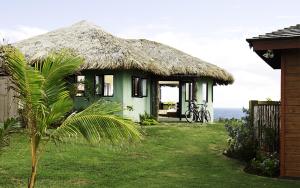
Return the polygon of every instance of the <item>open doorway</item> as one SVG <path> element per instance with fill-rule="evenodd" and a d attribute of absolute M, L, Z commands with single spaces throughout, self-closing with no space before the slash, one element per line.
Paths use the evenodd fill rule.
<path fill-rule="evenodd" d="M 159 109 L 158 114 L 160 118 L 179 118 L 179 109 L 180 111 L 179 104 L 179 81 L 159 81 L 160 94 L 159 99 Z"/>

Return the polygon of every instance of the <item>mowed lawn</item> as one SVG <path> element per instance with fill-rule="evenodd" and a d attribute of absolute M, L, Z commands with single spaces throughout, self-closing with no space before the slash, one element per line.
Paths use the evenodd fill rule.
<path fill-rule="evenodd" d="M 253 187 L 259 188 L 264 187 L 270 188 L 277 187 L 300 187 L 300 181 L 261 177 L 248 174 L 243 172 L 243 166 L 238 162 L 222 155 L 222 152 L 226 145 L 226 140 L 227 136 L 223 124 L 217 124 L 205 126 L 187 124 L 169 123 L 164 123 L 157 126 L 144 128 L 145 136 L 142 142 L 129 147 L 118 148 L 114 147 L 97 147 L 86 144 L 67 144 L 57 147 L 53 144 L 50 144 L 40 161 L 37 187 L 126 187 L 130 188 L 137 187 L 215 187 L 244 187 L 246 188 Z M 27 179 L 30 169 L 30 163 L 28 141 L 24 136 L 18 135 L 13 138 L 11 146 L 3 151 L 0 156 L 0 187 L 26 187 Z"/>

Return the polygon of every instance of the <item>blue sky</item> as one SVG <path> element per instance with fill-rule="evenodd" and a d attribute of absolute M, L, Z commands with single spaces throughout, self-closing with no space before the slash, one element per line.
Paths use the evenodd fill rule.
<path fill-rule="evenodd" d="M 222 86 L 215 88 L 215 107 L 247 107 L 249 98 L 263 100 L 268 97 L 278 101 L 280 94 L 280 72 L 272 69 L 260 59 L 249 48 L 245 38 L 297 24 L 300 20 L 299 7 L 300 1 L 275 1 L 264 1 L 254 0 L 250 1 L 234 0 L 213 0 L 207 1 L 177 0 L 154 0 L 150 1 L 136 0 L 85 1 L 73 0 L 17 1 L 12 0 L 0 3 L 0 36 L 5 38 L 12 42 L 36 35 L 61 27 L 70 25 L 81 20 L 87 20 L 100 26 L 105 30 L 120 37 L 131 38 L 145 38 L 165 43 L 197 57 L 223 67 L 233 74 L 236 80 L 234 85 L 226 87 Z"/>

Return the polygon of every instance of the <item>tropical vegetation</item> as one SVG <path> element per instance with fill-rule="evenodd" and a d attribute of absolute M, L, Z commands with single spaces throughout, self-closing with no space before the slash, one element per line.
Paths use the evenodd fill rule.
<path fill-rule="evenodd" d="M 273 177 L 279 175 L 279 156 L 277 152 L 268 152 L 261 149 L 258 144 L 258 141 L 255 137 L 255 128 L 251 125 L 249 117 L 249 112 L 244 108 L 245 117 L 242 118 L 242 120 L 232 119 L 222 121 L 225 123 L 225 127 L 228 133 L 229 138 L 227 140 L 228 145 L 224 153 L 227 156 L 237 159 L 246 163 L 245 167 L 245 171 L 251 173 L 260 175 Z M 266 134 L 264 139 L 260 139 L 267 145 L 274 145 L 276 137 L 272 136 L 269 136 Z M 265 133 L 273 133 L 269 131 Z"/>
<path fill-rule="evenodd" d="M 124 141 L 131 141 L 140 139 L 140 134 L 133 122 L 129 119 L 125 119 L 115 114 L 122 109 L 117 103 L 102 101 L 98 101 L 92 104 L 84 110 L 80 112 L 72 112 L 73 106 L 73 102 L 66 84 L 65 78 L 70 75 L 76 73 L 79 69 L 84 60 L 67 52 L 54 53 L 40 60 L 33 62 L 28 62 L 22 53 L 10 46 L 3 46 L 1 49 L 1 54 L 0 60 L 4 61 L 4 67 L 10 76 L 14 85 L 14 89 L 18 94 L 18 98 L 22 111 L 23 122 L 26 129 L 26 133 L 30 140 L 31 166 L 31 174 L 27 186 L 31 188 L 35 186 L 37 171 L 37 166 L 41 156 L 45 151 L 45 147 L 50 141 L 59 142 L 67 142 L 75 138 L 83 138 L 89 142 L 98 144 L 102 142 L 109 141 L 113 143 L 118 143 Z M 60 124 L 56 129 L 48 129 L 54 124 Z"/>

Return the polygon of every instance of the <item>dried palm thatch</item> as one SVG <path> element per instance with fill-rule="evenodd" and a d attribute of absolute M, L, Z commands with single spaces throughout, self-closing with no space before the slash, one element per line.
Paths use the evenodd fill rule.
<path fill-rule="evenodd" d="M 30 61 L 34 61 L 43 58 L 48 54 L 60 50 L 67 49 L 78 55 L 82 56 L 86 63 L 80 68 L 85 69 L 136 69 L 163 76 L 184 75 L 200 77 L 209 77 L 213 79 L 219 84 L 231 84 L 234 80 L 231 74 L 227 72 L 223 69 L 168 46 L 155 42 L 143 39 L 139 40 L 128 40 L 116 37 L 104 31 L 99 27 L 85 21 L 81 21 L 69 27 L 60 29 L 41 35 L 15 43 L 14 46 L 21 50 Z"/>
<path fill-rule="evenodd" d="M 3 66 L 3 56 L 4 54 L 2 49 L 3 47 L 4 46 L 0 44 L 0 77 L 2 75 L 6 75 L 6 73 Z"/>

